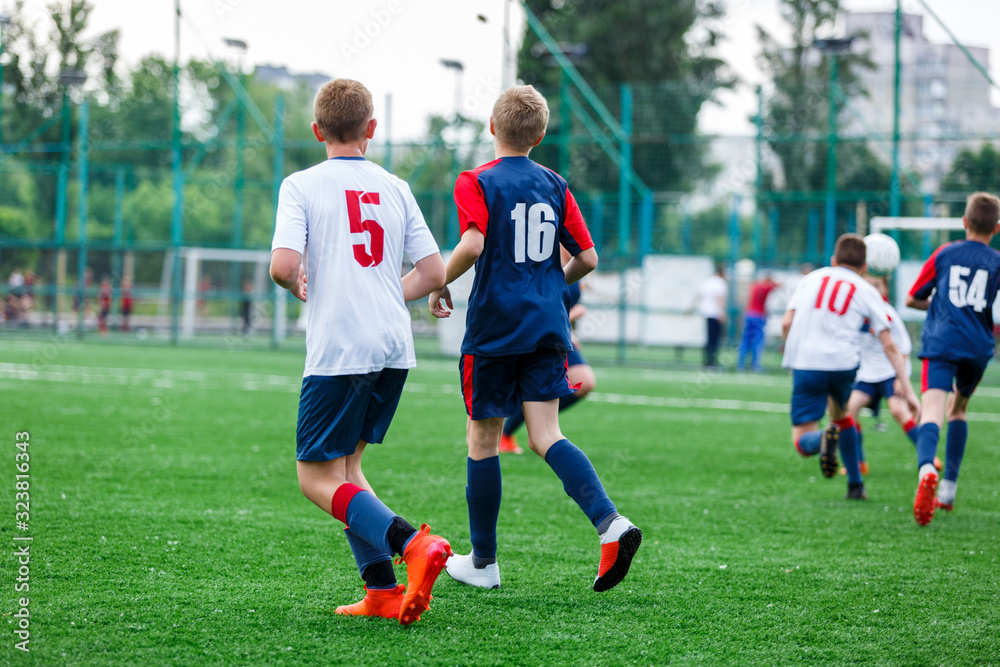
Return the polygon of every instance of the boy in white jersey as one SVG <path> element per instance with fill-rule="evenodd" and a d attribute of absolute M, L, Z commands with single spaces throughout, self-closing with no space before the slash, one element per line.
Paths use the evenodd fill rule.
<path fill-rule="evenodd" d="M 866 250 L 863 239 L 855 234 L 845 234 L 838 239 L 830 266 L 814 271 L 803 278 L 789 302 L 782 324 L 786 342 L 782 366 L 793 369 L 793 392 L 791 402 L 792 438 L 796 449 L 805 457 L 819 453 L 821 471 L 827 479 L 836 476 L 838 464 L 835 449 L 838 443 L 847 470 L 849 499 L 866 499 L 857 457 L 857 431 L 855 421 L 845 410 L 859 363 L 861 329 L 867 319 L 871 331 L 877 336 L 897 375 L 895 391 L 917 410 L 919 403 L 907 379 L 904 361 L 890 335 L 888 319 L 882 298 L 861 276 L 866 267 Z M 831 422 L 824 433 L 819 430 L 818 423 L 829 405 Z"/>
<path fill-rule="evenodd" d="M 894 387 L 896 372 L 885 353 L 879 340 L 873 335 L 861 336 L 860 362 L 854 386 L 848 404 L 848 412 L 855 422 L 857 431 L 859 465 L 863 475 L 867 474 L 868 468 L 864 455 L 862 430 L 858 415 L 863 407 L 877 408 L 884 397 L 890 412 L 911 442 L 915 445 L 918 425 L 904 398 L 895 394 Z M 888 315 L 890 334 L 904 360 L 908 379 L 912 373 L 909 355 L 912 350 L 912 342 L 902 318 L 889 301 L 889 287 L 887 278 L 868 274 L 865 279 L 878 290 Z M 866 323 L 863 327 L 863 332 L 870 333 L 870 326 Z M 846 468 L 841 468 L 841 474 L 846 474 Z M 936 464 L 941 468 L 939 459 Z"/>
<path fill-rule="evenodd" d="M 370 91 L 356 81 L 340 79 L 326 83 L 315 97 L 313 130 L 317 139 L 326 145 L 327 161 L 285 178 L 280 191 L 270 269 L 273 280 L 305 302 L 308 278 L 307 350 L 297 426 L 297 468 L 301 491 L 320 508 L 341 521 L 366 587 L 366 597 L 356 604 L 336 608 L 339 614 L 398 618 L 403 625 L 412 624 L 429 605 L 432 586 L 451 552 L 448 541 L 430 534 L 425 524 L 419 532 L 376 498 L 360 467 L 366 444 L 382 442 L 399 401 L 408 368 L 416 366 L 407 301 L 421 298 L 444 285 L 445 269 L 436 244 L 406 183 L 365 159 L 364 154 L 376 128 Z M 408 586 L 397 586 L 390 558 L 396 552 L 407 563 Z M 399 278 L 404 251 L 415 266 L 403 279 Z"/>

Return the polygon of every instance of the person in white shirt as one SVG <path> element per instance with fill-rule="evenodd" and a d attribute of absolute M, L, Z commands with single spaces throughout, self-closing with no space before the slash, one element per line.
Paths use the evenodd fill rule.
<path fill-rule="evenodd" d="M 316 96 L 312 128 L 317 140 L 324 142 L 328 160 L 284 179 L 279 194 L 270 271 L 273 280 L 304 302 L 308 298 L 305 369 L 299 405 L 297 433 L 297 469 L 301 492 L 320 508 L 342 522 L 367 592 L 359 603 L 336 608 L 339 614 L 398 618 L 403 625 L 412 624 L 429 605 L 432 586 L 451 553 L 450 544 L 424 526 L 418 531 L 377 499 L 360 466 L 366 444 L 382 442 L 399 401 L 408 368 L 416 366 L 407 301 L 423 298 L 444 285 L 445 269 L 438 248 L 407 184 L 363 157 L 377 125 L 370 92 L 357 81 L 339 79 L 326 83 Z M 397 585 L 391 561 L 394 552 L 408 564 L 408 586 Z M 415 267 L 405 276 L 400 277 L 404 251 Z"/>
<path fill-rule="evenodd" d="M 919 409 L 919 403 L 907 377 L 904 361 L 891 337 L 885 305 L 880 295 L 861 275 L 866 267 L 866 249 L 863 239 L 855 234 L 845 234 L 837 240 L 830 267 L 820 268 L 803 278 L 789 302 L 782 324 L 786 342 L 782 365 L 793 370 L 793 391 L 791 401 L 792 441 L 799 453 L 806 457 L 820 454 L 821 473 L 828 478 L 836 476 L 838 463 L 835 451 L 838 445 L 845 464 L 848 481 L 848 498 L 863 499 L 867 497 L 861 476 L 857 455 L 857 432 L 855 420 L 846 410 L 859 362 L 862 328 L 867 320 L 871 332 L 877 336 L 896 373 L 895 393 L 905 399 L 915 411 Z M 829 406 L 831 422 L 822 433 L 817 425 Z"/>
<path fill-rule="evenodd" d="M 855 421 L 858 432 L 858 449 L 859 465 L 862 475 L 867 475 L 868 469 L 864 453 L 862 428 L 858 416 L 861 409 L 865 407 L 876 409 L 884 397 L 893 417 L 900 425 L 908 438 L 915 446 L 918 425 L 904 398 L 895 394 L 894 387 L 896 372 L 885 353 L 879 340 L 873 335 L 862 335 L 861 340 L 860 361 L 855 384 L 848 402 L 848 412 Z M 912 350 L 912 342 L 902 318 L 889 301 L 889 289 L 887 277 L 865 275 L 866 280 L 876 288 L 883 299 L 889 322 L 890 333 L 905 363 L 908 378 L 912 374 L 909 356 Z M 863 332 L 870 333 L 870 326 L 864 325 Z M 941 461 L 936 460 L 937 469 L 941 469 Z M 842 468 L 842 475 L 847 472 Z"/>
<path fill-rule="evenodd" d="M 692 311 L 696 308 L 700 315 L 705 318 L 707 334 L 704 352 L 704 364 L 706 368 L 715 368 L 719 366 L 717 357 L 721 336 L 721 328 L 726 320 L 726 311 L 728 292 L 728 286 L 724 276 L 724 270 L 722 264 L 717 264 L 715 274 L 707 278 L 699 285 Z"/>

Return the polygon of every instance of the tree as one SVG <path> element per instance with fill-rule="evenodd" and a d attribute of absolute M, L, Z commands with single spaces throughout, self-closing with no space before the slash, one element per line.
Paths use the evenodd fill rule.
<path fill-rule="evenodd" d="M 863 45 L 868 35 L 856 35 L 853 49 L 845 54 L 824 53 L 816 47 L 817 40 L 828 37 L 834 28 L 841 8 L 839 0 L 781 0 L 780 11 L 790 29 L 791 44 L 783 44 L 761 26 L 757 28 L 761 48 L 759 63 L 771 81 L 771 91 L 764 105 L 763 128 L 769 147 L 777 162 L 776 166 L 765 171 L 763 198 L 768 193 L 781 193 L 774 204 L 763 203 L 779 212 L 779 237 L 784 245 L 783 253 L 810 255 L 819 249 L 806 247 L 805 223 L 810 210 L 818 212 L 826 196 L 831 68 L 837 58 L 838 118 L 844 114 L 844 99 L 868 95 L 860 75 L 862 70 L 874 67 Z M 891 171 L 887 164 L 873 153 L 866 140 L 840 140 L 836 146 L 836 190 L 859 193 L 866 201 L 869 215 L 887 215 Z M 847 230 L 847 216 L 855 211 L 856 201 L 844 201 L 836 204 L 837 234 Z"/>
<path fill-rule="evenodd" d="M 941 189 L 942 195 L 954 195 L 956 199 L 949 207 L 951 216 L 963 216 L 965 206 L 965 197 L 973 192 L 979 191 L 996 192 L 1000 182 L 1000 153 L 992 143 L 985 143 L 978 151 L 968 148 L 961 150 L 954 159 L 948 173 L 942 180 Z"/>
<path fill-rule="evenodd" d="M 545 0 L 531 0 L 527 3 L 560 45 L 572 48 L 576 67 L 612 112 L 618 113 L 621 84 L 631 83 L 634 90 L 634 169 L 653 190 L 690 191 L 701 180 L 716 172 L 709 159 L 705 142 L 677 140 L 697 134 L 697 116 L 702 106 L 713 99 L 720 89 L 732 87 L 736 80 L 712 51 L 722 37 L 711 25 L 724 14 L 722 3 L 709 0 L 615 2 L 611 0 L 552 2 Z M 561 71 L 528 27 L 518 57 L 518 76 L 543 91 L 555 111 L 549 134 L 554 140 L 541 144 L 534 155 L 538 161 L 555 166 L 559 164 L 557 137 L 567 132 L 569 112 L 559 107 Z M 592 146 L 570 149 L 570 177 L 577 187 L 614 191 L 617 185 L 617 169 Z M 576 122 L 576 134 L 583 132 Z"/>

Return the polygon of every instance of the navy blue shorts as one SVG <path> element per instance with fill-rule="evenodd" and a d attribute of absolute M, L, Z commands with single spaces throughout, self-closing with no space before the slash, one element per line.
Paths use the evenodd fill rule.
<path fill-rule="evenodd" d="M 894 384 L 895 378 L 891 378 L 878 382 L 873 382 L 857 381 L 854 385 L 853 389 L 864 393 L 870 396 L 872 400 L 870 404 L 875 405 L 880 403 L 883 398 L 888 399 L 894 395 Z"/>
<path fill-rule="evenodd" d="M 546 401 L 560 398 L 576 390 L 569 385 L 566 373 L 568 368 L 567 353 L 549 349 L 541 349 L 534 352 L 516 355 L 493 357 L 463 355 L 460 361 L 460 374 L 463 397 L 468 415 L 474 420 L 498 417 L 510 417 L 518 411 L 523 401 Z"/>
<path fill-rule="evenodd" d="M 939 359 L 923 359 L 922 378 L 922 391 L 926 392 L 929 389 L 940 389 L 948 392 L 956 391 L 965 398 L 971 397 L 982 378 L 990 358 L 986 358 L 955 361 Z"/>
<path fill-rule="evenodd" d="M 580 351 L 578 346 L 574 346 L 573 351 L 567 353 L 567 361 L 568 367 L 579 365 L 589 365 L 587 361 Z"/>
<path fill-rule="evenodd" d="M 303 379 L 299 405 L 297 432 L 297 461 L 326 461 L 353 454 L 359 441 L 370 443 L 382 443 L 399 402 L 407 374 L 407 369 L 386 369 L 366 374 L 334 376 L 308 376 Z"/>
<path fill-rule="evenodd" d="M 820 420 L 826 412 L 827 398 L 831 398 L 841 406 L 846 408 L 855 378 L 857 369 L 842 371 L 802 370 L 793 370 L 793 389 L 791 401 L 791 420 L 793 425 L 797 425 Z"/>

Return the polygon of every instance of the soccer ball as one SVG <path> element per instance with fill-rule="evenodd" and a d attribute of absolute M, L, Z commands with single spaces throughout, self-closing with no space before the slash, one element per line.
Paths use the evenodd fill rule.
<path fill-rule="evenodd" d="M 895 240 L 886 234 L 876 233 L 868 235 L 864 239 L 866 250 L 868 272 L 874 275 L 881 276 L 889 275 L 898 267 L 900 260 L 900 250 Z"/>

